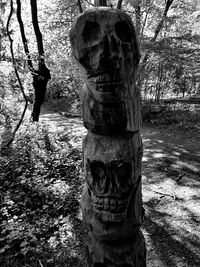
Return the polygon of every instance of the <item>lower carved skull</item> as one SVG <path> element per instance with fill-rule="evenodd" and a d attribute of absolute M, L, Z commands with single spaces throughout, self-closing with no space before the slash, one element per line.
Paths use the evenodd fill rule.
<path fill-rule="evenodd" d="M 93 161 L 88 160 L 87 163 L 86 168 L 89 175 L 87 181 L 92 198 L 95 213 L 100 216 L 102 220 L 115 221 L 119 221 L 123 220 L 126 214 L 126 210 L 128 205 L 129 198 L 133 187 L 131 176 L 132 170 L 131 162 L 127 162 L 119 161 L 114 160 L 108 163 L 105 163 L 102 161 L 93 160 Z"/>
<path fill-rule="evenodd" d="M 85 158 L 84 157 L 85 165 L 86 180 L 88 188 L 88 193 L 91 199 L 94 212 L 98 218 L 105 222 L 121 222 L 126 218 L 129 205 L 131 198 L 137 190 L 140 181 L 138 173 L 136 173 L 138 158 L 134 158 L 132 139 L 128 140 L 124 138 L 106 137 L 90 135 L 86 138 L 84 150 Z M 87 139 L 91 141 L 87 143 Z"/>

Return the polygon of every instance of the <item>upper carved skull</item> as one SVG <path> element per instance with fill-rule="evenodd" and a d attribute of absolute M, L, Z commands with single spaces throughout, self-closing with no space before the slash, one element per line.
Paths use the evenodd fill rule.
<path fill-rule="evenodd" d="M 120 10 L 111 9 L 106 7 L 100 7 L 102 8 L 93 9 L 86 12 L 78 17 L 70 32 L 70 38 L 74 55 L 76 59 L 80 64 L 85 75 L 88 81 L 87 84 L 92 85 L 95 83 L 95 88 L 101 92 L 106 92 L 115 90 L 119 91 L 119 84 L 122 82 L 132 82 L 140 57 L 134 27 L 130 17 L 125 13 Z"/>

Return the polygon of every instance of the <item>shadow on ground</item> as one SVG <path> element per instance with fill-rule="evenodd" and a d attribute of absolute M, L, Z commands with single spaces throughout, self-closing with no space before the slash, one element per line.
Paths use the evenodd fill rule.
<path fill-rule="evenodd" d="M 200 266 L 200 243 L 199 239 L 200 229 L 199 225 L 200 221 L 200 188 L 200 137 L 188 132 L 169 132 L 165 130 L 156 130 L 152 128 L 143 128 L 144 155 L 143 160 L 143 200 L 146 211 L 146 221 L 143 228 L 147 243 L 147 260 L 148 266 L 179 266 Z"/>
<path fill-rule="evenodd" d="M 199 230 L 200 216 L 200 192 L 199 188 L 200 170 L 200 136 L 194 135 L 196 133 L 161 130 L 152 128 L 144 127 L 142 133 L 144 145 L 143 168 L 143 200 L 146 213 L 146 221 L 143 227 L 143 232 L 145 236 L 147 247 L 147 266 L 150 267 L 200 267 L 200 234 Z M 71 145 L 79 150 L 82 150 L 82 139 L 86 132 L 80 119 L 67 118 L 51 113 L 42 115 L 41 120 L 49 125 L 50 132 L 63 131 L 64 127 L 64 135 L 70 139 Z M 77 224 L 74 224 L 73 228 L 78 240 L 83 237 L 79 237 L 79 227 L 77 232 Z M 82 265 L 78 265 L 74 261 L 73 267 Z"/>

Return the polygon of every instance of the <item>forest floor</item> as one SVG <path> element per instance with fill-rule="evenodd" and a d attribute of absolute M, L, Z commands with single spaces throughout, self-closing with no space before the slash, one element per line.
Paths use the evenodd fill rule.
<path fill-rule="evenodd" d="M 188 266 L 200 266 L 200 135 L 191 132 L 169 131 L 162 129 L 147 127 L 142 127 L 142 136 L 144 145 L 143 168 L 143 200 L 146 220 L 143 227 L 143 232 L 145 236 L 147 247 L 147 266 L 152 267 L 162 267 L 166 266 L 170 267 L 175 266 L 179 267 Z M 67 134 L 69 134 L 72 146 L 80 150 L 82 146 L 82 138 L 86 131 L 80 119 L 74 118 L 66 118 L 55 113 L 44 113 L 41 117 L 41 121 L 45 122 L 49 127 L 49 131 L 63 130 L 63 126 Z"/>
<path fill-rule="evenodd" d="M 5 243 L 0 252 L 0 266 L 5 267 L 19 266 L 61 267 L 82 267 L 85 255 L 84 246 L 85 233 L 81 223 L 81 218 L 79 206 L 80 195 L 83 182 L 83 177 L 81 161 L 82 141 L 86 131 L 80 118 L 68 118 L 51 111 L 43 110 L 40 119 L 40 124 L 46 134 L 45 144 L 49 145 L 47 156 L 52 160 L 51 150 L 54 154 L 52 164 L 47 159 L 44 163 L 47 169 L 49 163 L 54 169 L 50 175 L 48 169 L 44 178 L 44 172 L 38 171 L 34 174 L 37 181 L 27 180 L 31 174 L 26 173 L 26 181 L 21 175 L 15 184 L 15 191 L 5 195 L 4 203 L 1 207 L 5 212 L 3 219 L 5 223 L 1 225 L 8 224 L 4 228 L 4 234 L 1 240 Z M 142 228 L 145 237 L 147 249 L 147 267 L 200 267 L 200 134 L 190 131 L 183 131 L 160 129 L 155 127 L 143 126 L 142 135 L 144 146 L 143 167 L 143 200 L 145 211 L 145 222 Z M 25 260 L 21 258 L 21 265 L 10 256 L 8 258 L 9 251 L 14 251 L 9 242 L 13 239 L 13 235 L 20 235 L 14 227 L 22 226 L 22 221 L 28 222 L 31 226 L 21 230 L 21 235 L 25 234 L 26 238 L 21 236 L 18 240 L 20 248 Z M 29 202 L 23 205 L 16 195 L 16 183 L 19 191 L 23 191 L 24 197 L 28 196 Z M 40 206 L 32 207 L 30 203 L 34 203 L 34 195 L 43 202 Z M 28 259 L 29 255 L 33 255 L 37 262 L 33 264 Z M 29 236 L 33 237 L 30 245 Z M 33 247 L 37 250 L 33 254 Z M 63 157 L 61 169 L 61 157 Z M 9 211 L 13 218 L 9 217 Z M 8 259 L 14 264 L 8 263 Z M 10 197 L 13 193 L 12 202 Z M 63 150 L 61 154 L 58 149 Z M 20 202 L 20 207 L 16 202 Z M 66 150 L 65 143 L 68 145 Z"/>

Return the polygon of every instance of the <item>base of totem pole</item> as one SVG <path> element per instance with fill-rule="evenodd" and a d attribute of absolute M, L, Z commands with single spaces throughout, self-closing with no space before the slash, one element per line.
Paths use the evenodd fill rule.
<path fill-rule="evenodd" d="M 100 242 L 99 240 L 95 239 L 93 235 L 89 233 L 87 241 L 87 262 L 86 266 L 89 267 L 146 267 L 146 250 L 144 237 L 141 231 L 136 235 L 129 240 L 120 240 L 112 242 Z"/>

